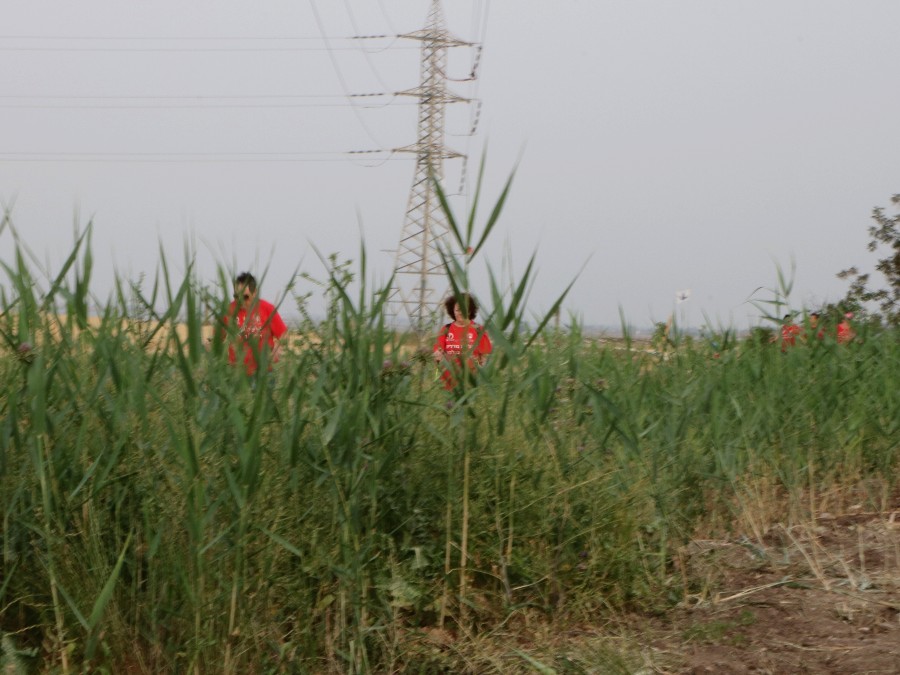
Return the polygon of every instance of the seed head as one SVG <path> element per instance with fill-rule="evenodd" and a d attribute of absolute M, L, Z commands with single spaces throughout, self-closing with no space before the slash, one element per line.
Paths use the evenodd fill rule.
<path fill-rule="evenodd" d="M 32 345 L 27 342 L 21 342 L 17 348 L 17 356 L 19 360 L 27 364 L 32 363 L 35 357 Z"/>

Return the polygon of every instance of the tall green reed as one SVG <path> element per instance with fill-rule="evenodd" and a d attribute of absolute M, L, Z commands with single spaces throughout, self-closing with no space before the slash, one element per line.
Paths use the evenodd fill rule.
<path fill-rule="evenodd" d="M 805 519 L 862 484 L 872 505 L 885 504 L 897 462 L 898 346 L 895 333 L 874 331 L 852 345 L 808 339 L 791 351 L 721 335 L 679 343 L 664 355 L 644 350 L 637 339 L 611 345 L 584 335 L 574 319 L 560 331 L 549 329 L 563 297 L 538 318 L 527 312 L 538 262 L 532 257 L 518 281 L 501 284 L 488 266 L 490 308 L 484 318 L 495 352 L 456 406 L 432 379 L 434 365 L 383 322 L 385 290 L 370 283 L 363 246 L 357 268 L 322 256 L 328 316 L 291 332 L 303 345 L 287 348 L 270 390 L 226 363 L 227 333 L 207 343 L 211 322 L 226 311 L 232 276 L 221 268 L 211 285 L 200 282 L 187 251 L 183 275 L 176 275 L 161 251 L 159 270 L 140 284 L 120 280 L 105 304 L 93 297 L 89 233 L 78 239 L 60 271 L 49 274 L 21 245 L 3 265 L 0 379 L 0 494 L 4 506 L 0 630 L 46 671 L 239 672 L 361 672 L 412 669 L 432 661 L 412 647 L 416 630 L 440 626 L 459 637 L 487 632 L 517 616 L 585 620 L 625 607 L 666 606 L 682 597 L 672 566 L 679 546 L 699 533 L 761 537 L 775 519 Z M 443 257 L 456 295 L 472 290 L 470 248 L 477 254 L 498 221 L 509 185 L 481 228 L 473 211 L 462 225 L 452 216 L 452 244 Z"/>
<path fill-rule="evenodd" d="M 448 469 L 447 509 L 445 523 L 445 582 L 441 613 L 441 623 L 447 614 L 447 599 L 451 568 L 453 508 L 458 500 L 461 505 L 459 516 L 458 610 L 457 621 L 463 628 L 468 628 L 469 586 L 469 545 L 471 466 L 473 453 L 486 451 L 495 442 L 495 429 L 501 433 L 506 427 L 507 404 L 517 386 L 508 378 L 499 396 L 504 403 L 500 406 L 500 416 L 492 427 L 484 414 L 485 406 L 477 399 L 478 387 L 472 388 L 467 378 L 462 378 L 452 423 L 456 430 L 456 451 L 461 468 L 461 480 L 457 494 L 452 465 Z M 511 284 L 509 294 L 503 291 L 489 268 L 492 309 L 485 321 L 485 326 L 494 345 L 494 353 L 485 368 L 476 370 L 476 381 L 497 381 L 501 372 L 512 362 L 521 360 L 531 345 L 559 309 L 574 281 L 559 296 L 544 316 L 537 319 L 537 326 L 531 331 L 526 331 L 526 303 L 534 278 L 534 255 L 519 280 Z M 476 227 L 485 170 L 486 160 L 482 157 L 472 205 L 462 227 L 455 216 L 440 184 L 435 179 L 435 187 L 452 236 L 452 248 L 439 250 L 453 294 L 460 305 L 465 306 L 465 296 L 471 294 L 470 267 L 497 225 L 512 186 L 514 171 L 510 176 L 482 227 Z M 507 552 L 500 555 L 501 567 L 505 570 L 510 547 L 507 541 Z M 499 534 L 504 528 L 499 508 L 495 518 Z M 464 365 L 472 356 L 465 351 L 474 345 L 464 346 L 461 361 Z M 487 428 L 487 436 L 481 441 L 479 429 Z M 500 488 L 499 474 L 495 479 L 495 490 Z M 504 586 L 509 586 L 504 572 Z M 511 482 L 509 493 L 513 493 Z"/>

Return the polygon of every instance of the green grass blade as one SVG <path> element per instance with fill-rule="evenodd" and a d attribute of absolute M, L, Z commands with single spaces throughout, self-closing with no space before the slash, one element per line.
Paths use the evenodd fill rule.
<path fill-rule="evenodd" d="M 129 549 L 133 533 L 129 533 L 111 573 L 94 603 L 87 624 L 89 635 L 86 647 L 86 658 L 92 658 L 95 650 L 99 633 L 96 629 L 113 594 L 122 568 L 126 553 Z"/>

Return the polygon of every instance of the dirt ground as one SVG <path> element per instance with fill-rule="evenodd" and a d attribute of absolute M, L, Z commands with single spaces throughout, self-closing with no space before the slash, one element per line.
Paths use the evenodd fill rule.
<path fill-rule="evenodd" d="M 780 526 L 770 529 L 761 541 L 695 541 L 680 554 L 681 570 L 696 591 L 676 610 L 658 618 L 645 619 L 640 631 L 648 665 L 641 673 L 794 674 L 807 673 L 900 674 L 900 498 L 884 513 L 864 513 L 860 507 L 841 515 L 824 513 L 810 526 L 791 528 Z"/>

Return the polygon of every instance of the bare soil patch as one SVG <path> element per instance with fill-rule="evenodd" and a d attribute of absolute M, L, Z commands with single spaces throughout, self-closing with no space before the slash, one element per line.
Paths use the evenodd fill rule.
<path fill-rule="evenodd" d="M 522 612 L 490 635 L 467 639 L 452 629 L 428 629 L 406 644 L 417 652 L 399 672 L 510 673 L 544 673 L 548 675 L 697 675 L 900 674 L 900 498 L 897 494 L 883 512 L 864 512 L 863 507 L 852 507 L 842 515 L 823 513 L 813 522 L 797 526 L 773 526 L 757 542 L 741 536 L 730 540 L 695 540 L 676 554 L 677 572 L 688 591 L 677 605 L 654 614 L 630 615 L 592 623 L 548 623 Z"/>
<path fill-rule="evenodd" d="M 878 513 L 853 512 L 839 516 L 823 514 L 809 526 L 788 528 L 781 526 L 770 529 L 763 542 L 739 541 L 696 541 L 680 553 L 682 572 L 695 591 L 678 608 L 661 617 L 641 619 L 644 646 L 651 665 L 646 672 L 739 674 L 850 673 L 900 673 L 900 499 L 888 512 Z"/>

